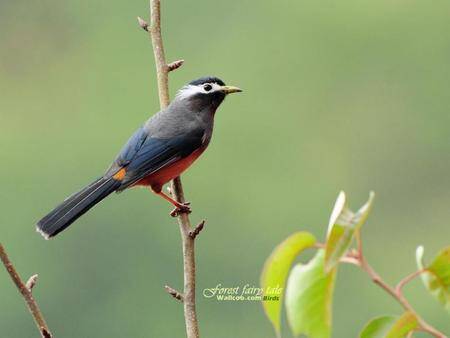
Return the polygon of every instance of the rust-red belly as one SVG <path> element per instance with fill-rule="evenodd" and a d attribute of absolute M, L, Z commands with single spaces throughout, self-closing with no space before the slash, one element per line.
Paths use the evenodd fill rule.
<path fill-rule="evenodd" d="M 135 185 L 139 185 L 150 186 L 156 190 L 160 190 L 163 185 L 173 179 L 179 176 L 183 172 L 200 156 L 204 149 L 200 149 L 195 151 L 189 156 L 171 164 L 170 165 L 159 170 L 152 174 L 147 176 L 136 183 Z"/>

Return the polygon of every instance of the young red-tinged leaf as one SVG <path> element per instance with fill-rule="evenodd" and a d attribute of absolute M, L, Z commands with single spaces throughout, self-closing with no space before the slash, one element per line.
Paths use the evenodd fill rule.
<path fill-rule="evenodd" d="M 420 245 L 416 251 L 416 258 L 419 269 L 425 270 L 421 275 L 421 277 L 425 286 L 432 295 L 445 307 L 448 312 L 450 312 L 450 246 L 443 248 L 429 265 L 425 265 L 423 261 L 424 248 Z"/>
<path fill-rule="evenodd" d="M 316 242 L 315 236 L 307 232 L 297 232 L 290 236 L 276 247 L 265 263 L 261 277 L 261 287 L 263 288 L 266 299 L 262 304 L 265 312 L 272 324 L 278 336 L 280 335 L 280 322 L 283 291 L 288 273 L 294 259 L 305 249 L 313 247 Z"/>
<path fill-rule="evenodd" d="M 304 334 L 311 338 L 329 338 L 331 335 L 332 313 L 332 299 L 333 295 L 336 270 L 334 269 L 326 273 L 324 267 L 324 260 L 325 254 L 324 250 L 319 250 L 314 258 L 306 264 L 296 264 L 292 270 L 288 279 L 285 300 L 288 322 L 294 335 Z"/>
<path fill-rule="evenodd" d="M 326 272 L 336 267 L 340 260 L 346 253 L 352 242 L 356 229 L 357 231 L 366 220 L 370 211 L 373 202 L 374 196 L 373 192 L 370 193 L 368 201 L 355 213 L 350 210 L 347 206 L 345 193 L 341 191 L 337 199 L 329 221 L 327 240 L 326 245 L 325 264 Z"/>
<path fill-rule="evenodd" d="M 398 317 L 389 316 L 385 316 L 372 319 L 365 327 L 361 333 L 359 338 L 402 338 L 406 337 L 409 333 L 418 328 L 418 322 L 416 316 L 410 312 L 405 312 L 402 316 Z"/>

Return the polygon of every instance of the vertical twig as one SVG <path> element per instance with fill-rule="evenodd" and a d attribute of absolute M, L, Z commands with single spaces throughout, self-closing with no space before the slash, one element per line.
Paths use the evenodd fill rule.
<path fill-rule="evenodd" d="M 14 283 L 24 299 L 31 314 L 37 326 L 42 338 L 52 338 L 52 335 L 38 306 L 32 294 L 32 289 L 36 283 L 37 279 L 37 275 L 33 275 L 26 284 L 22 280 L 11 262 L 5 250 L 0 242 L 0 258 L 2 262 Z"/>
<path fill-rule="evenodd" d="M 178 219 L 182 241 L 183 256 L 184 278 L 184 291 L 182 296 L 184 309 L 185 325 L 188 338 L 199 338 L 199 332 L 196 312 L 195 293 L 195 237 L 190 235 L 191 230 L 191 225 L 189 217 L 187 213 L 179 212 Z M 155 60 L 160 104 L 162 110 L 169 105 L 168 72 L 179 68 L 183 62 L 182 60 L 174 62 L 169 65 L 166 60 L 161 32 L 161 7 L 160 0 L 150 0 L 150 13 L 151 21 L 149 26 L 144 20 L 138 18 L 139 23 L 142 28 L 149 32 L 152 42 Z M 182 185 L 180 177 L 176 177 L 171 183 L 171 190 L 174 197 L 179 202 L 184 203 L 185 199 Z"/>

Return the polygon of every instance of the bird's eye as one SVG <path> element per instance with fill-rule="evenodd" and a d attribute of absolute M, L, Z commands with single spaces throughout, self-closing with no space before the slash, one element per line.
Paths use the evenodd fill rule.
<path fill-rule="evenodd" d="M 211 90 L 212 88 L 213 87 L 209 84 L 205 84 L 203 87 L 206 92 L 207 90 L 207 92 Z"/>

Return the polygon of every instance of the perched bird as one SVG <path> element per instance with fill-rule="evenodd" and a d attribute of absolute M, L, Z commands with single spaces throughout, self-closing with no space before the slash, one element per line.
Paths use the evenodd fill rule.
<path fill-rule="evenodd" d="M 176 96 L 167 108 L 163 109 L 153 116 L 133 134 L 104 175 L 99 178 L 78 192 L 70 196 L 37 223 L 37 230 L 47 239 L 51 238 L 66 228 L 95 205 L 113 192 L 119 192 L 134 186 L 148 186 L 157 194 L 175 206 L 172 216 L 180 212 L 190 212 L 189 203 L 180 203 L 164 193 L 162 189 L 163 185 L 178 176 L 190 166 L 206 149 L 211 139 L 215 112 L 226 96 L 231 93 L 242 92 L 239 88 L 225 85 L 223 81 L 216 77 L 204 77 L 193 81 L 179 90 Z"/>

